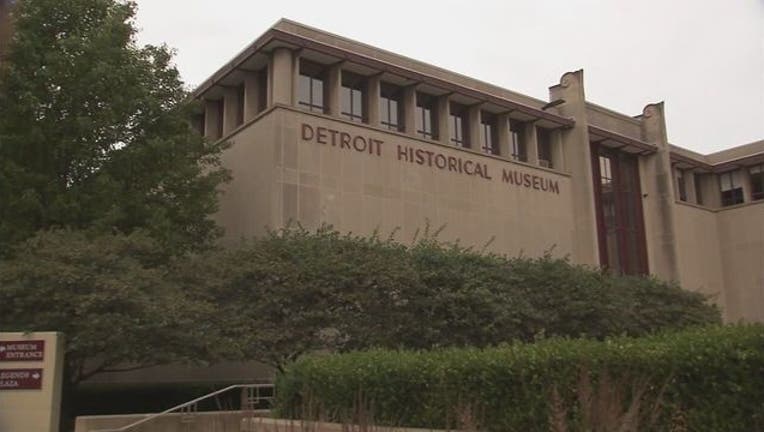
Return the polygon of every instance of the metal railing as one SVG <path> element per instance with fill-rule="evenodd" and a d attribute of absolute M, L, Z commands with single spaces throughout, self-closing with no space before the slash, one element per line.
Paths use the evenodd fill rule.
<path fill-rule="evenodd" d="M 160 412 L 148 416 L 130 424 L 117 428 L 91 430 L 90 432 L 125 432 L 167 415 L 177 413 L 186 416 L 193 415 L 198 412 L 197 410 L 199 402 L 215 397 L 232 390 L 238 389 L 242 389 L 241 404 L 241 411 L 248 410 L 254 411 L 257 405 L 263 402 L 267 402 L 272 403 L 275 393 L 275 388 L 273 384 L 239 384 L 232 385 Z M 270 390 L 264 396 L 262 390 Z M 179 421 L 185 421 L 182 417 Z"/>

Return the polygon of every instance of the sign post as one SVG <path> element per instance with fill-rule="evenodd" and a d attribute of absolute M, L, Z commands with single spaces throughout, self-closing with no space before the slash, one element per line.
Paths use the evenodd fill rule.
<path fill-rule="evenodd" d="M 63 334 L 55 332 L 39 332 L 37 333 L 0 333 L 0 431 L 58 432 L 61 400 L 61 391 L 63 376 Z"/>

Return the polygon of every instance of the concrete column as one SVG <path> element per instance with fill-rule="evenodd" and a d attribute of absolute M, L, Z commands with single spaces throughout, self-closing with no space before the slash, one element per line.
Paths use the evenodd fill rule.
<path fill-rule="evenodd" d="M 751 187 L 750 174 L 748 168 L 742 168 L 738 170 L 732 175 L 738 180 L 742 187 L 743 191 L 743 196 L 744 202 L 748 202 L 752 201 L 751 193 L 752 195 Z"/>
<path fill-rule="evenodd" d="M 562 138 L 562 130 L 558 128 L 552 131 L 551 132 L 551 147 L 552 164 L 553 168 L 560 171 L 564 171 L 566 169 L 564 157 L 564 152 Z"/>
<path fill-rule="evenodd" d="M 468 147 L 474 150 L 482 152 L 483 143 L 481 129 L 482 129 L 481 118 L 481 113 L 480 104 L 469 106 L 467 114 L 467 119 Z"/>
<path fill-rule="evenodd" d="M 271 60 L 270 77 L 270 94 L 271 96 L 269 105 L 276 104 L 291 105 L 293 98 L 293 59 L 291 50 L 282 47 L 274 49 Z"/>
<path fill-rule="evenodd" d="M 683 177 L 684 179 L 687 198 L 687 201 L 691 203 L 697 203 L 695 180 L 694 173 L 690 170 L 683 170 Z"/>
<path fill-rule="evenodd" d="M 325 97 L 327 112 L 330 115 L 339 117 L 341 110 L 340 96 L 341 94 L 341 63 L 339 63 L 329 67 L 326 76 L 325 87 L 326 97 Z"/>
<path fill-rule="evenodd" d="M 204 136 L 212 141 L 221 138 L 220 131 L 221 123 L 220 125 L 222 105 L 221 100 L 204 100 L 204 107 L 205 112 L 204 119 Z"/>
<path fill-rule="evenodd" d="M 509 113 L 502 113 L 497 116 L 497 141 L 499 153 L 500 156 L 510 158 L 511 156 L 511 136 L 509 118 Z"/>
<path fill-rule="evenodd" d="M 437 141 L 446 144 L 450 144 L 450 130 L 449 125 L 450 109 L 449 102 L 450 96 L 447 94 L 442 96 L 438 97 L 436 105 L 437 105 L 437 125 L 434 126 L 437 128 Z"/>
<path fill-rule="evenodd" d="M 566 73 L 561 77 L 560 84 L 550 87 L 550 100 L 564 99 L 565 103 L 558 106 L 559 113 L 563 116 L 572 118 L 576 121 L 572 128 L 561 131 L 561 138 L 567 172 L 573 173 L 571 184 L 571 197 L 573 217 L 574 221 L 572 259 L 575 263 L 594 265 L 600 265 L 598 242 L 591 160 L 591 155 L 584 87 L 584 77 L 583 70 Z"/>
<path fill-rule="evenodd" d="M 376 127 L 380 127 L 380 102 L 381 80 L 379 75 L 375 75 L 367 78 L 366 87 L 366 117 L 369 125 Z"/>
<path fill-rule="evenodd" d="M 416 87 L 412 85 L 404 88 L 402 101 L 403 103 L 403 129 L 405 133 L 412 136 L 416 136 Z"/>
<path fill-rule="evenodd" d="M 526 145 L 527 159 L 527 163 L 534 165 L 538 165 L 539 161 L 538 152 L 538 143 L 535 122 L 529 121 L 524 124 L 523 131 L 523 139 Z"/>
<path fill-rule="evenodd" d="M 701 185 L 701 193 L 703 197 L 704 206 L 712 208 L 719 208 L 721 205 L 721 194 L 718 176 L 715 174 L 707 174 L 700 177 Z"/>
<path fill-rule="evenodd" d="M 292 88 L 294 89 L 292 93 L 292 106 L 297 107 L 298 105 L 298 90 L 299 86 L 300 66 L 301 50 L 296 50 L 292 52 Z"/>
<path fill-rule="evenodd" d="M 657 146 L 658 150 L 655 154 L 643 158 L 644 162 L 640 165 L 643 169 L 640 173 L 643 185 L 642 192 L 647 195 L 643 202 L 643 207 L 645 223 L 650 272 L 665 280 L 680 281 L 676 233 L 674 189 L 674 179 L 670 159 L 670 154 L 665 123 L 664 107 L 662 102 L 648 105 L 644 108 L 643 113 L 639 118 L 642 122 L 642 137 L 644 141 Z"/>
<path fill-rule="evenodd" d="M 255 72 L 245 72 L 244 85 L 245 86 L 244 93 L 244 115 L 243 117 L 245 122 L 254 118 L 258 113 L 259 87 L 259 79 L 264 79 L 261 75 Z"/>
<path fill-rule="evenodd" d="M 238 126 L 237 122 L 239 114 L 240 105 L 239 104 L 239 95 L 238 88 L 234 87 L 225 87 L 224 91 L 223 108 L 223 135 L 226 135 L 234 130 Z"/>

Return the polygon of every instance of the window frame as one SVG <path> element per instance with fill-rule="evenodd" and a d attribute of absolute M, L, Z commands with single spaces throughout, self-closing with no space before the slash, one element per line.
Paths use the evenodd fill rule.
<path fill-rule="evenodd" d="M 327 89 L 325 76 L 326 68 L 318 63 L 314 63 L 304 59 L 300 59 L 297 94 L 297 107 L 307 111 L 325 114 L 327 112 L 326 95 Z M 304 100 L 304 96 L 302 93 L 303 83 L 306 78 L 308 82 L 308 91 L 307 100 Z M 315 86 L 319 82 L 321 86 L 319 94 L 321 94 L 321 100 L 320 104 L 315 101 L 316 92 Z"/>
<path fill-rule="evenodd" d="M 353 122 L 362 123 L 367 123 L 368 120 L 366 104 L 367 96 L 366 77 L 349 71 L 341 70 L 340 89 L 340 117 Z"/>
<path fill-rule="evenodd" d="M 449 144 L 457 147 L 466 148 L 470 148 L 469 135 L 469 127 L 467 115 L 469 109 L 465 106 L 454 102 L 449 102 Z"/>
<path fill-rule="evenodd" d="M 721 206 L 724 207 L 732 206 L 745 203 L 745 202 L 742 184 L 736 184 L 735 180 L 736 178 L 735 173 L 738 171 L 734 170 L 718 174 L 718 179 L 719 185 Z M 725 180 L 729 180 L 727 184 L 725 184 Z M 725 186 L 729 186 L 729 188 L 725 190 Z"/>
<path fill-rule="evenodd" d="M 437 97 L 426 93 L 416 92 L 415 125 L 415 131 L 416 135 L 422 138 L 430 140 L 438 140 L 437 113 Z M 429 118 L 429 131 L 427 128 L 427 121 Z"/>
<path fill-rule="evenodd" d="M 380 82 L 380 126 L 385 129 L 400 132 L 404 130 L 403 101 L 403 88 L 386 82 Z M 396 118 L 395 124 L 392 122 L 391 117 L 392 112 L 395 112 Z M 394 111 L 391 110 L 391 102 L 395 102 L 396 107 Z"/>

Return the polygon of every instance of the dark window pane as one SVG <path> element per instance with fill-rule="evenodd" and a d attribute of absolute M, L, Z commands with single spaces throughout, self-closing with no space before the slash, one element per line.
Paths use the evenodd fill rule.
<path fill-rule="evenodd" d="M 764 199 L 764 164 L 760 164 L 749 169 L 750 178 L 751 182 L 751 196 L 752 200 L 760 200 Z"/>

